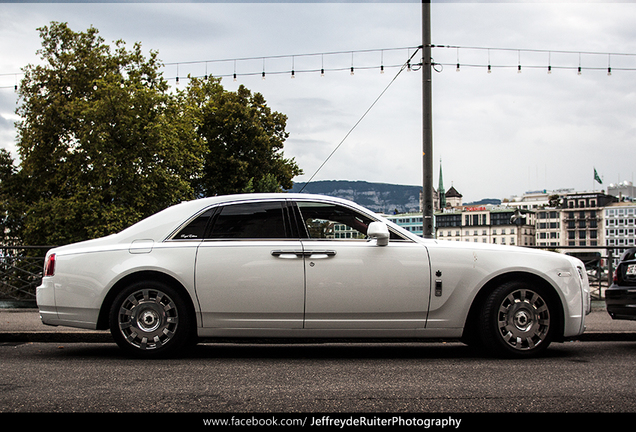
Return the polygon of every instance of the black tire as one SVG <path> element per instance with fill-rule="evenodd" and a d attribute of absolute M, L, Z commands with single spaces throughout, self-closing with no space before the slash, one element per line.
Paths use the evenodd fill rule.
<path fill-rule="evenodd" d="M 486 299 L 481 310 L 479 330 L 481 341 L 485 349 L 496 356 L 524 358 L 536 356 L 546 350 L 553 338 L 556 322 L 556 311 L 547 292 L 540 287 L 524 282 L 512 281 L 503 284 L 494 290 Z"/>
<path fill-rule="evenodd" d="M 171 287 L 160 282 L 154 281 L 141 281 L 133 284 L 120 292 L 115 299 L 110 309 L 109 324 L 111 333 L 115 341 L 124 351 L 136 357 L 147 358 L 155 358 L 173 356 L 188 345 L 193 338 L 193 319 L 185 302 L 181 295 Z"/>

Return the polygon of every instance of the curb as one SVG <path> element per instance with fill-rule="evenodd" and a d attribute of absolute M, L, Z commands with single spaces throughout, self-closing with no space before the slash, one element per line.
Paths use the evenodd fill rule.
<path fill-rule="evenodd" d="M 69 327 L 54 327 L 43 325 L 39 319 L 38 310 L 33 308 L 0 308 L 0 343 L 115 343 L 109 330 L 74 329 Z M 636 341 L 636 321 L 612 320 L 606 312 L 604 302 L 595 300 L 592 304 L 592 314 L 596 317 L 591 322 L 591 326 L 582 334 L 575 337 L 568 338 L 564 341 L 597 342 L 606 341 L 622 342 L 631 342 Z M 240 339 L 234 338 L 220 337 L 218 338 L 202 338 L 201 343 L 228 343 L 250 344 L 277 343 L 306 343 L 310 344 L 330 342 L 354 342 L 352 339 L 340 339 L 320 340 L 310 338 L 306 339 L 264 339 L 248 338 Z M 398 340 L 376 339 L 354 340 L 358 342 L 384 343 L 405 342 L 453 342 L 457 339 L 439 338 L 427 339 L 417 338 L 411 339 L 407 338 Z"/>
<path fill-rule="evenodd" d="M 592 332 L 588 333 L 584 333 L 574 338 L 567 340 L 576 341 L 586 342 L 593 341 L 591 342 L 608 341 L 636 341 L 636 333 L 632 332 Z"/>
<path fill-rule="evenodd" d="M 79 333 L 69 332 L 12 332 L 0 333 L 0 343 L 62 343 L 115 343 L 109 332 L 83 332 Z"/>
<path fill-rule="evenodd" d="M 0 332 L 0 343 L 115 343 L 109 331 L 83 332 Z M 592 332 L 584 333 L 576 337 L 567 339 L 563 342 L 572 342 L 576 341 L 583 342 L 629 342 L 636 341 L 636 332 Z M 455 339 L 406 339 L 401 342 L 437 342 L 444 341 L 453 342 L 458 341 Z M 211 339 L 201 339 L 201 343 L 212 342 L 227 342 L 246 343 L 245 339 L 237 340 L 232 340 L 227 338 Z M 263 343 L 270 343 L 273 341 L 267 338 L 263 340 L 249 338 L 247 342 L 256 344 Z M 312 339 L 304 342 L 309 343 L 323 343 Z M 293 343 L 303 343 L 302 339 L 293 341 Z M 377 340 L 378 343 L 388 342 L 386 340 Z M 400 339 L 390 341 L 392 342 L 400 342 Z M 337 339 L 333 342 L 343 342 Z M 351 342 L 350 338 L 345 342 Z M 363 341 L 368 343 L 368 339 Z"/>

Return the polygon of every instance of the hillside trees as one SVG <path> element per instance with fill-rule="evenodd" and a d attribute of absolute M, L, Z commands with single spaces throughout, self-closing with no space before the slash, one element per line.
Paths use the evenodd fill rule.
<path fill-rule="evenodd" d="M 201 196 L 291 187 L 291 179 L 301 172 L 294 161 L 283 158 L 282 149 L 285 138 L 285 116 L 269 110 L 263 97 L 242 87 L 235 93 L 224 90 L 218 79 L 202 80 L 193 79 L 184 91 L 172 92 L 160 72 L 161 64 L 155 51 L 145 57 L 138 42 L 129 50 L 123 41 L 117 41 L 113 47 L 106 45 L 96 29 L 90 28 L 85 32 L 74 32 L 64 23 L 54 23 L 39 29 L 42 40 L 41 65 L 27 65 L 19 90 L 17 146 L 20 160 L 15 167 L 7 154 L 0 155 L 0 204 L 5 215 L 2 224 L 25 244 L 56 245 L 98 237 L 115 232 L 172 204 Z"/>

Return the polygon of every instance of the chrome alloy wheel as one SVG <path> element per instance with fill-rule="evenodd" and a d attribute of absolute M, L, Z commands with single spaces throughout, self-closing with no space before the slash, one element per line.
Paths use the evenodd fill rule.
<path fill-rule="evenodd" d="M 124 299 L 119 309 L 117 322 L 119 330 L 129 344 L 141 350 L 151 350 L 159 348 L 168 343 L 175 335 L 179 322 L 178 310 L 173 300 L 164 292 L 154 289 L 138 289 Z"/>
<path fill-rule="evenodd" d="M 547 303 L 538 293 L 528 289 L 517 289 L 506 296 L 500 304 L 497 314 L 498 328 L 503 341 L 515 350 L 532 350 L 546 340 L 550 329 L 550 313 Z"/>

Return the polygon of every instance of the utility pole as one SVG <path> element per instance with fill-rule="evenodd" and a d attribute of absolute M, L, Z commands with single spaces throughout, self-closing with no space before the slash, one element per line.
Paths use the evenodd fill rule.
<path fill-rule="evenodd" d="M 432 131 L 432 73 L 430 8 L 432 0 L 422 0 L 422 51 L 423 55 L 422 64 L 423 92 L 423 187 L 422 191 L 423 209 L 423 238 L 433 238 L 434 211 L 433 198 L 433 186 Z"/>

